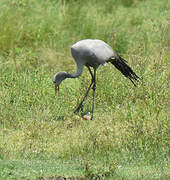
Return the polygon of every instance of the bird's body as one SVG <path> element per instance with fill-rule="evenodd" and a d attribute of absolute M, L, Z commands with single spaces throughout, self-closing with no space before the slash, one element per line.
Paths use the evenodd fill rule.
<path fill-rule="evenodd" d="M 97 40 L 85 39 L 87 40 L 83 40 L 79 41 L 73 45 L 71 49 L 72 55 L 77 63 L 82 63 L 87 66 L 92 66 L 90 67 L 96 68 L 101 64 L 103 65 L 112 57 L 117 55 L 108 44 L 101 40 Z"/>
<path fill-rule="evenodd" d="M 77 72 L 74 74 L 70 74 L 64 71 L 62 71 L 58 73 L 53 77 L 53 81 L 57 87 L 65 78 L 74 78 L 78 77 L 82 74 L 84 66 L 88 66 L 87 67 L 92 77 L 92 80 L 90 85 L 82 101 L 76 110 L 76 112 L 83 108 L 83 104 L 87 96 L 89 91 L 93 84 L 93 98 L 92 115 L 91 120 L 93 117 L 94 105 L 94 101 L 96 85 L 96 71 L 100 64 L 101 65 L 105 65 L 106 63 L 111 62 L 118 70 L 122 72 L 123 75 L 130 79 L 132 83 L 136 86 L 136 85 L 133 80 L 138 80 L 139 78 L 127 64 L 127 61 L 120 57 L 108 44 L 101 40 L 98 40 L 87 39 L 79 41 L 78 42 L 72 45 L 71 50 L 72 55 L 77 65 Z M 94 70 L 94 75 L 92 72 L 90 68 L 91 66 Z"/>

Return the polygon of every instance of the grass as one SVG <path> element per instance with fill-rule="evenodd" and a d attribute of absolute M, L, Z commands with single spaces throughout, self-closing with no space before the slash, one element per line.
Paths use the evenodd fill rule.
<path fill-rule="evenodd" d="M 13 178 L 18 179 L 25 179 L 29 178 L 30 179 L 34 179 L 37 175 L 37 178 L 44 177 L 44 176 L 49 177 L 52 175 L 50 174 L 55 174 L 56 177 L 58 173 L 60 175 L 67 173 L 67 176 L 74 174 L 76 176 L 80 176 L 83 169 L 82 167 L 76 164 L 72 164 L 68 162 L 64 162 L 60 160 L 56 161 L 52 160 L 42 161 L 44 160 L 30 160 L 13 160 L 11 161 L 2 161 L 2 165 L 0 162 L 0 168 L 1 172 L 0 174 L 3 179 Z"/>
<path fill-rule="evenodd" d="M 58 177 L 62 177 L 73 178 L 73 173 L 75 178 L 89 179 L 94 177 L 103 177 L 103 179 L 114 179 L 112 178 L 119 179 L 158 179 L 156 178 L 163 179 L 168 179 L 169 175 L 169 168 L 170 167 L 165 164 L 162 165 L 165 167 L 155 166 L 156 165 L 148 166 L 143 166 L 134 164 L 130 166 L 119 166 L 115 169 L 109 169 L 108 167 L 102 168 L 98 166 L 93 167 L 93 169 L 89 169 L 85 166 L 80 165 L 74 162 L 66 162 L 59 160 L 45 160 L 47 161 L 41 160 L 13 160 L 9 161 L 0 161 L 0 171 L 1 179 L 35 179 L 35 177 L 39 178 L 49 179 L 53 177 L 54 179 Z M 113 176 L 109 176 L 109 172 L 113 172 Z M 84 178 L 83 174 L 85 174 L 87 178 Z M 95 176 L 94 172 L 97 172 L 97 175 Z M 93 170 L 93 175 L 92 173 Z"/>
<path fill-rule="evenodd" d="M 166 0 L 135 1 L 131 0 L 85 1 L 66 1 L 14 0 L 0 0 L 0 7 L 0 138 L 0 179 L 37 179 L 41 177 L 48 179 L 56 176 L 72 177 L 112 179 L 168 179 L 170 175 L 168 170 L 170 166 L 169 161 L 169 71 L 170 45 L 169 11 L 170 3 Z M 87 121 L 83 119 L 81 113 L 77 115 L 73 113 L 88 85 L 90 80 L 90 76 L 85 68 L 83 74 L 79 79 L 67 79 L 62 83 L 59 97 L 55 96 L 52 78 L 55 73 L 62 70 L 72 73 L 77 70 L 73 59 L 70 54 L 70 46 L 77 41 L 86 38 L 101 39 L 110 44 L 121 56 L 127 60 L 134 71 L 142 78 L 142 82 L 136 88 L 111 65 L 99 68 L 97 72 L 97 85 L 94 121 Z M 91 110 L 92 97 L 90 93 L 85 105 L 85 113 Z"/>

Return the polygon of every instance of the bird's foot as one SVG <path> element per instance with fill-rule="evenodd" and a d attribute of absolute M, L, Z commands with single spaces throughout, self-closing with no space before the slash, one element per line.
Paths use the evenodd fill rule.
<path fill-rule="evenodd" d="M 74 113 L 78 113 L 80 110 L 83 111 L 83 104 L 80 104 L 74 112 Z"/>

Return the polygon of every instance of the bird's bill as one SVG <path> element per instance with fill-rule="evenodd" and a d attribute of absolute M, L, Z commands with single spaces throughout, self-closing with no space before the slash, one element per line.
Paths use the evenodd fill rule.
<path fill-rule="evenodd" d="M 55 91 L 58 96 L 59 94 L 59 85 L 55 85 Z"/>

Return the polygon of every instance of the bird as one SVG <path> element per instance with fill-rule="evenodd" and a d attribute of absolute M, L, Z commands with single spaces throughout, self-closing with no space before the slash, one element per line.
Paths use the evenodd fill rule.
<path fill-rule="evenodd" d="M 73 74 L 67 73 L 69 72 L 61 71 L 59 72 L 53 76 L 53 82 L 55 86 L 56 93 L 59 93 L 59 86 L 64 79 L 69 78 L 75 78 L 79 77 L 82 73 L 85 66 L 87 67 L 91 76 L 91 82 L 82 100 L 79 105 L 73 113 L 77 113 L 81 110 L 83 110 L 84 101 L 85 101 L 91 88 L 93 89 L 93 98 L 91 116 L 91 120 L 93 120 L 94 109 L 95 101 L 96 79 L 96 71 L 100 65 L 104 66 L 108 63 L 110 63 L 116 67 L 122 74 L 132 82 L 135 87 L 137 85 L 136 84 L 140 79 L 127 63 L 128 63 L 126 60 L 119 56 L 117 52 L 112 49 L 112 47 L 102 40 L 96 39 L 85 39 L 79 41 L 72 45 L 71 50 L 72 57 L 73 57 L 77 66 L 77 70 L 78 71 Z"/>

